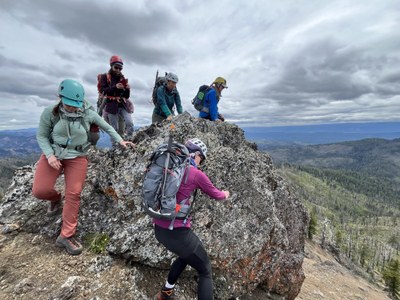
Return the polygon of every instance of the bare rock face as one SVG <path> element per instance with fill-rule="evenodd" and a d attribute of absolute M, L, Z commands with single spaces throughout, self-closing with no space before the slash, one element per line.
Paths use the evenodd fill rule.
<path fill-rule="evenodd" d="M 299 292 L 304 278 L 302 267 L 304 252 L 304 241 L 308 216 L 302 204 L 291 194 L 287 184 L 275 172 L 270 156 L 257 151 L 256 145 L 246 141 L 242 130 L 235 125 L 227 123 L 216 124 L 210 121 L 194 118 L 185 113 L 175 118 L 174 140 L 183 143 L 189 138 L 198 137 L 208 145 L 208 157 L 202 168 L 217 188 L 231 191 L 231 198 L 225 203 L 215 201 L 198 192 L 193 218 L 193 229 L 203 242 L 212 262 L 216 299 L 228 299 L 245 295 L 258 288 L 266 291 L 274 299 L 294 299 Z M 95 151 L 91 153 L 87 181 L 82 196 L 78 230 L 79 237 L 94 233 L 106 233 L 110 238 L 107 250 L 114 255 L 151 267 L 168 269 L 174 256 L 158 243 L 154 236 L 151 219 L 141 211 L 141 189 L 146 165 L 154 148 L 167 140 L 170 133 L 169 123 L 157 126 L 152 125 L 135 132 L 131 139 L 137 145 L 136 150 L 115 149 L 108 151 Z M 12 183 L 0 206 L 0 224 L 17 224 L 21 230 L 39 233 L 54 237 L 58 234 L 61 223 L 61 215 L 50 217 L 45 216 L 47 204 L 32 197 L 31 191 L 34 167 L 26 167 L 17 170 Z M 62 190 L 62 179 L 58 184 Z"/>

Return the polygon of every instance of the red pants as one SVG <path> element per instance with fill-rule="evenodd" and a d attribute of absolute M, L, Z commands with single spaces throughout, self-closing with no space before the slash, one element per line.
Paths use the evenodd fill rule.
<path fill-rule="evenodd" d="M 65 184 L 65 201 L 62 214 L 62 221 L 61 235 L 67 238 L 75 235 L 76 229 L 78 222 L 78 215 L 80 204 L 80 195 L 84 185 L 87 172 L 88 161 L 85 156 L 61 160 L 62 168 L 59 170 L 54 169 L 49 165 L 46 157 L 42 154 L 40 158 L 35 172 L 32 193 L 38 199 L 50 201 L 58 201 L 61 197 L 61 193 L 55 189 L 55 184 L 63 169 L 64 172 Z"/>

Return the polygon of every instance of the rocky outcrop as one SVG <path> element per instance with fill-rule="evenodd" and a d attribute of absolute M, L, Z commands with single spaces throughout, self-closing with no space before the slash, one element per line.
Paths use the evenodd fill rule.
<path fill-rule="evenodd" d="M 227 123 L 216 124 L 210 121 L 194 118 L 185 113 L 173 119 L 176 128 L 173 132 L 175 140 L 182 143 L 189 138 L 198 137 L 208 145 L 209 157 L 202 168 L 217 187 L 231 192 L 231 199 L 223 204 L 198 193 L 193 221 L 193 228 L 203 242 L 209 254 L 213 267 L 216 299 L 226 299 L 238 297 L 259 288 L 265 290 L 274 299 L 294 299 L 299 292 L 304 278 L 302 267 L 305 234 L 308 217 L 304 208 L 291 192 L 286 182 L 276 174 L 270 156 L 257 151 L 256 145 L 246 141 L 243 132 L 238 126 Z M 79 221 L 79 235 L 84 236 L 91 233 L 106 233 L 109 237 L 108 251 L 112 254 L 149 267 L 167 269 L 174 257 L 154 239 L 151 219 L 141 211 L 141 189 L 145 168 L 153 149 L 168 138 L 170 131 L 168 123 L 158 126 L 153 125 L 140 129 L 131 138 L 137 145 L 136 150 L 115 149 L 108 151 L 95 151 L 91 153 L 87 181 L 82 197 Z M 0 224 L 18 224 L 23 231 L 39 233 L 54 237 L 58 234 L 62 216 L 50 217 L 45 216 L 46 204 L 31 197 L 31 191 L 34 166 L 18 169 L 0 207 Z M 62 189 L 62 177 L 58 185 Z"/>

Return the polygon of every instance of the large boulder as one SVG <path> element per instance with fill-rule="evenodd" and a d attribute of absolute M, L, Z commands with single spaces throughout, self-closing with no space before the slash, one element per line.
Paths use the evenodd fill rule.
<path fill-rule="evenodd" d="M 228 299 L 251 293 L 257 288 L 264 290 L 274 299 L 294 299 L 299 292 L 304 278 L 302 267 L 305 235 L 308 218 L 305 208 L 291 192 L 286 182 L 276 174 L 269 154 L 257 151 L 256 145 L 245 140 L 243 129 L 228 123 L 217 123 L 195 118 L 186 113 L 174 118 L 175 130 L 171 130 L 169 124 L 153 125 L 138 130 L 131 138 L 137 145 L 135 152 L 129 149 L 96 150 L 89 154 L 90 163 L 85 187 L 82 196 L 78 230 L 79 237 L 94 233 L 104 233 L 110 238 L 107 250 L 113 255 L 154 268 L 168 269 L 175 256 L 158 243 L 154 236 L 151 220 L 141 209 L 141 190 L 145 169 L 154 148 L 167 140 L 171 132 L 176 141 L 183 143 L 189 138 L 198 137 L 208 145 L 208 157 L 202 168 L 218 189 L 230 190 L 231 196 L 228 202 L 217 202 L 198 192 L 193 218 L 193 229 L 203 242 L 212 262 L 215 287 L 215 298 Z M 39 233 L 54 237 L 60 232 L 61 216 L 49 217 L 45 215 L 47 204 L 32 197 L 31 190 L 35 166 L 17 169 L 13 182 L 0 205 L 0 224 L 18 224 L 23 231 Z M 63 186 L 61 177 L 57 185 L 62 190 Z"/>

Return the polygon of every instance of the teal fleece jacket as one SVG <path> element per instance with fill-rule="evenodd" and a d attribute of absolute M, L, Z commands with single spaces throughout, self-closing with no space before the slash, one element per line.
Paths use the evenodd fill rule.
<path fill-rule="evenodd" d="M 183 111 L 181 103 L 181 99 L 178 91 L 176 88 L 171 91 L 168 90 L 166 86 L 162 85 L 157 90 L 157 104 L 153 111 L 156 114 L 161 116 L 165 118 L 172 114 L 173 116 L 174 106 L 176 106 L 177 111 L 180 115 Z"/>
<path fill-rule="evenodd" d="M 60 113 L 60 118 L 58 122 L 54 123 L 57 118 L 53 115 L 54 104 L 52 106 L 45 108 L 40 118 L 39 126 L 36 137 L 37 137 L 37 141 L 44 155 L 48 158 L 52 155 L 57 156 L 58 145 L 66 145 L 68 140 L 68 127 L 69 127 L 71 138 L 67 153 L 62 158 L 56 157 L 60 159 L 70 159 L 79 156 L 83 156 L 87 155 L 87 151 L 82 152 L 75 149 L 76 146 L 84 145 L 88 145 L 88 135 L 85 128 L 82 125 L 80 119 L 74 120 L 70 120 L 64 117 Z M 122 140 L 121 136 L 117 133 L 111 125 L 110 125 L 91 108 L 91 104 L 85 100 L 84 107 L 84 115 L 83 120 L 87 128 L 90 128 L 90 124 L 93 123 L 99 126 L 104 131 L 109 134 L 114 141 L 118 143 Z"/>

